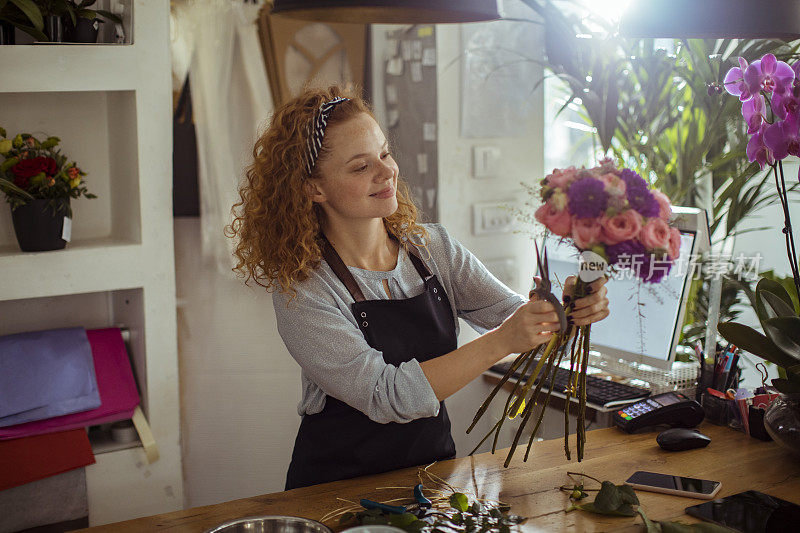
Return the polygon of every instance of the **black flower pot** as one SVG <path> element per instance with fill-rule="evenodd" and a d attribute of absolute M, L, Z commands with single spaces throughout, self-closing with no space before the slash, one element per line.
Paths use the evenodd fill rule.
<path fill-rule="evenodd" d="M 71 19 L 67 19 L 65 24 L 64 33 L 65 42 L 82 43 L 96 43 L 97 41 L 101 20 L 96 18 L 92 20 L 82 17 L 77 17 L 77 24 L 73 26 Z"/>
<path fill-rule="evenodd" d="M 44 33 L 48 38 L 50 42 L 63 42 L 63 25 L 61 17 L 56 15 L 47 15 L 43 17 L 44 25 Z"/>
<path fill-rule="evenodd" d="M 0 21 L 0 45 L 15 45 L 15 27 L 9 22 L 4 21 Z"/>
<path fill-rule="evenodd" d="M 68 212 L 69 199 L 57 199 L 58 204 L 55 214 L 49 204 L 51 200 L 43 199 L 30 200 L 27 204 L 18 207 L 12 211 L 12 220 L 18 243 L 23 252 L 33 252 L 63 249 L 66 245 L 66 241 L 62 239 L 62 235 L 64 219 Z"/>

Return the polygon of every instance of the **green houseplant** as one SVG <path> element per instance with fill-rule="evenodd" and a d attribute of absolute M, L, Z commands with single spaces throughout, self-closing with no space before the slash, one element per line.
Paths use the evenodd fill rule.
<path fill-rule="evenodd" d="M 33 0 L 0 0 L 0 26 L 2 33 L 2 39 L 0 39 L 0 44 L 15 44 L 14 33 L 15 27 L 37 39 L 46 40 L 47 38 L 42 30 L 44 24 L 41 12 L 36 4 Z"/>
<path fill-rule="evenodd" d="M 29 133 L 21 133 L 11 138 L 6 138 L 6 130 L 0 127 L 0 156 L 4 157 L 0 169 L 0 190 L 4 192 L 11 209 L 15 232 L 21 249 L 25 251 L 43 251 L 63 248 L 66 244 L 64 224 L 71 224 L 72 212 L 69 199 L 97 197 L 89 192 L 82 178 L 87 174 L 57 148 L 60 141 L 58 137 L 47 137 L 43 142 Z"/>

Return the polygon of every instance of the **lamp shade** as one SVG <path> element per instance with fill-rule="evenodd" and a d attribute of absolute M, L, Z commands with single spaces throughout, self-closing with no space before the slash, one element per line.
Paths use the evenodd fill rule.
<path fill-rule="evenodd" d="M 771 38 L 790 40 L 800 38 L 800 0 L 632 0 L 620 21 L 620 33 L 627 37 L 670 38 L 742 38 L 746 39 Z"/>
<path fill-rule="evenodd" d="M 495 20 L 501 18 L 496 0 L 275 0 L 272 13 L 307 20 L 344 23 L 374 23 L 407 24 L 459 23 Z"/>

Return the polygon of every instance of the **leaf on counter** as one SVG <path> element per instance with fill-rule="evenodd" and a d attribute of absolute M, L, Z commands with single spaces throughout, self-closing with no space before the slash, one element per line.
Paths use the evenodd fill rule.
<path fill-rule="evenodd" d="M 401 514 L 393 514 L 389 516 L 389 521 L 390 525 L 397 527 L 404 527 L 418 520 L 416 516 L 410 513 L 405 513 Z"/>
<path fill-rule="evenodd" d="M 605 512 L 613 511 L 620 507 L 623 503 L 623 498 L 622 494 L 615 484 L 609 481 L 603 481 L 601 488 L 596 497 L 593 503 L 595 508 Z"/>
<path fill-rule="evenodd" d="M 573 508 L 600 514 L 620 516 L 634 516 L 637 514 L 629 504 L 623 504 L 615 510 L 607 510 L 599 508 L 592 502 L 588 502 L 586 503 L 573 506 Z"/>
<path fill-rule="evenodd" d="M 456 492 L 451 495 L 449 499 L 449 502 L 452 508 L 463 512 L 468 511 L 469 507 L 468 499 L 466 495 L 460 492 Z"/>
<path fill-rule="evenodd" d="M 636 495 L 632 486 L 625 484 L 621 485 L 618 485 L 617 488 L 620 492 L 622 496 L 622 501 L 631 505 L 639 505 L 639 501 Z"/>

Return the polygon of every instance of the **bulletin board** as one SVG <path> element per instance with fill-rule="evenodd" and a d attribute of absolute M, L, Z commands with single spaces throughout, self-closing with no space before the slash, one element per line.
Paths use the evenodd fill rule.
<path fill-rule="evenodd" d="M 416 205 L 421 208 L 424 222 L 438 222 L 438 169 L 437 113 L 436 54 L 435 26 L 431 25 L 413 25 L 387 33 L 387 45 L 389 51 L 384 62 L 385 73 L 384 94 L 388 133 L 394 157 L 398 164 L 401 175 L 410 186 Z"/>

